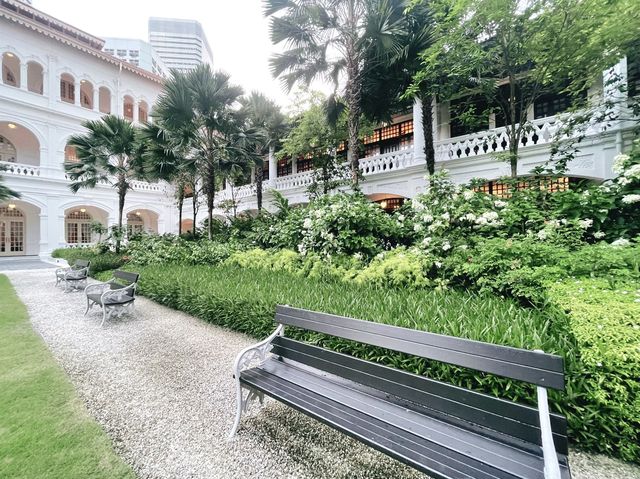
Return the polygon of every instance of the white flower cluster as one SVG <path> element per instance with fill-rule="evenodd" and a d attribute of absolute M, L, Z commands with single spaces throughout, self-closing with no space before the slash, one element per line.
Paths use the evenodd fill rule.
<path fill-rule="evenodd" d="M 624 154 L 619 154 L 614 158 L 614 162 L 612 168 L 613 172 L 617 174 L 617 175 L 621 175 L 624 171 L 626 162 L 629 161 L 630 157 L 628 155 Z"/>
<path fill-rule="evenodd" d="M 499 219 L 499 214 L 494 211 L 488 211 L 483 213 L 475 219 L 475 224 L 479 226 L 499 226 L 503 223 Z"/>
<path fill-rule="evenodd" d="M 611 246 L 618 247 L 623 247 L 628 246 L 630 245 L 630 241 L 628 239 L 622 238 L 620 238 L 611 243 Z"/>
<path fill-rule="evenodd" d="M 627 204 L 632 204 L 640 202 L 640 194 L 631 194 L 627 195 L 622 196 L 622 203 Z"/>
<path fill-rule="evenodd" d="M 593 226 L 593 220 L 591 219 L 584 219 L 582 220 L 578 220 L 578 223 L 582 229 L 586 229 L 585 230 Z"/>

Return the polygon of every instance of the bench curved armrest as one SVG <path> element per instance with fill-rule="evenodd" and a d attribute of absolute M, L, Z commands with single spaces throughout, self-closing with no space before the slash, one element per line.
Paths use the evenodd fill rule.
<path fill-rule="evenodd" d="M 284 325 L 280 324 L 270 336 L 264 340 L 254 345 L 248 347 L 244 349 L 239 353 L 234 362 L 233 370 L 235 379 L 239 379 L 240 373 L 244 370 L 249 368 L 254 361 L 261 363 L 265 361 L 272 346 L 271 343 L 275 337 L 283 335 Z"/>
<path fill-rule="evenodd" d="M 97 283 L 91 284 L 86 287 L 84 291 L 86 295 L 94 293 L 98 293 L 101 294 L 105 292 L 106 290 L 110 290 L 111 289 L 111 285 L 113 282 L 113 280 L 111 280 L 107 282 Z"/>
<path fill-rule="evenodd" d="M 72 268 L 70 267 L 63 267 L 59 268 L 56 268 L 55 272 L 56 276 L 60 276 L 72 270 Z"/>
<path fill-rule="evenodd" d="M 127 286 L 122 288 L 116 289 L 109 289 L 102 292 L 101 297 L 101 304 L 104 305 L 108 300 L 110 304 L 117 304 L 121 302 L 125 296 L 131 298 L 135 296 L 136 283 Z"/>
<path fill-rule="evenodd" d="M 88 266 L 83 268 L 79 268 L 77 269 L 71 268 L 67 271 L 64 272 L 64 278 L 65 280 L 70 279 L 70 280 L 79 279 L 85 279 L 88 275 L 89 270 Z"/>

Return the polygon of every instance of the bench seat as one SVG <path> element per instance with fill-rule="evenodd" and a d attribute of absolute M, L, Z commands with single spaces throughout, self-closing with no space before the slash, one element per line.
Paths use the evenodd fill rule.
<path fill-rule="evenodd" d="M 111 305 L 126 304 L 131 302 L 135 300 L 135 298 L 129 295 L 124 295 L 121 297 L 110 297 L 106 298 L 102 304 L 110 306 Z M 86 295 L 87 299 L 92 301 L 95 303 L 101 304 L 101 299 L 102 293 L 90 293 Z"/>
<path fill-rule="evenodd" d="M 400 398 L 382 397 L 378 391 L 347 380 L 291 363 L 270 359 L 260 367 L 243 371 L 240 377 L 241 382 L 264 393 L 361 441 L 432 476 L 478 479 L 501 478 L 544 479 L 542 451 L 532 452 L 523 441 L 520 447 L 499 442 L 492 438 L 446 421 L 446 417 L 415 404 L 409 410 Z M 560 459 L 562 479 L 570 477 L 566 456 Z"/>

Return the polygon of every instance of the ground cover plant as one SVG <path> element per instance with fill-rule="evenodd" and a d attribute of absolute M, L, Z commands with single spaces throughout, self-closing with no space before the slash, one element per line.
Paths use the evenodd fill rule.
<path fill-rule="evenodd" d="M 63 479 L 84 477 L 110 479 L 135 477 L 132 471 L 114 452 L 107 436 L 93 420 L 75 394 L 73 387 L 29 323 L 26 309 L 17 297 L 6 276 L 0 274 L 0 403 L 3 407 L 0 419 L 0 475 L 4 478 L 40 478 Z"/>

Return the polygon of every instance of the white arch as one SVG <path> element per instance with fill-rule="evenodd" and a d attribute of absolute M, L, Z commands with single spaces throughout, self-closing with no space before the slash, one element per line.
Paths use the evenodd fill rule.
<path fill-rule="evenodd" d="M 136 210 L 148 210 L 158 215 L 159 217 L 162 213 L 162 209 L 159 208 L 153 205 L 139 203 L 132 206 L 126 206 L 125 204 L 125 208 L 123 212 L 125 215 L 132 212 Z"/>
<path fill-rule="evenodd" d="M 16 56 L 16 57 L 20 62 L 21 63 L 24 61 L 25 55 L 13 46 L 11 45 L 5 45 L 0 48 L 0 56 L 4 55 L 6 53 L 11 53 Z"/>
<path fill-rule="evenodd" d="M 32 122 L 22 117 L 18 120 L 14 117 L 4 114 L 0 113 L 0 122 L 13 123 L 17 125 L 21 126 L 30 131 L 38 140 L 40 149 L 46 148 L 47 141 L 45 135 L 40 131 L 39 127 Z"/>
<path fill-rule="evenodd" d="M 59 205 L 59 215 L 63 216 L 65 211 L 69 209 L 78 207 L 89 206 L 97 208 L 102 210 L 109 216 L 115 213 L 112 207 L 102 202 L 98 201 L 94 199 L 88 200 L 80 198 L 75 198 Z"/>

